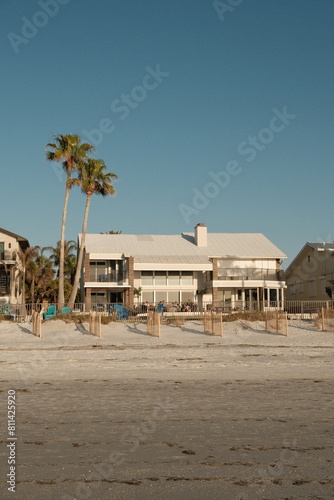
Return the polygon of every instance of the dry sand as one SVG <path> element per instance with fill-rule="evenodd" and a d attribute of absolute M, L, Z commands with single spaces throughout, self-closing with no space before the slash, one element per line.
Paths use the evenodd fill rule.
<path fill-rule="evenodd" d="M 214 500 L 283 500 L 334 499 L 333 359 L 334 333 L 318 331 L 310 321 L 290 321 L 288 337 L 265 332 L 263 323 L 236 322 L 224 324 L 224 338 L 205 335 L 201 321 L 188 322 L 183 328 L 162 325 L 160 338 L 147 336 L 145 324 L 112 323 L 102 328 L 102 340 L 92 336 L 87 331 L 88 325 L 77 326 L 50 320 L 42 324 L 43 339 L 31 335 L 31 324 L 0 323 L 1 412 L 2 432 L 0 498 L 65 500 L 103 499 Z M 16 390 L 16 493 L 8 492 L 7 475 L 8 471 L 7 392 L 10 388 Z"/>

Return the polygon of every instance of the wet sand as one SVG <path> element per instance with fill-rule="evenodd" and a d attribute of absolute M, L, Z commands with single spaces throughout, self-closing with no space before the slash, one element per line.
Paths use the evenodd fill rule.
<path fill-rule="evenodd" d="M 0 322 L 0 358 L 2 442 L 1 455 L 1 498 L 34 499 L 130 499 L 239 500 L 334 499 L 333 356 L 334 333 L 320 332 L 309 322 L 290 322 L 289 337 L 265 332 L 262 323 L 246 324 L 239 321 L 225 325 L 223 338 L 204 335 L 200 322 L 189 322 L 182 329 L 163 325 L 160 339 L 148 336 L 144 325 L 113 324 L 103 327 L 102 339 L 91 337 L 85 328 L 54 321 L 42 325 L 43 339 L 33 337 L 30 324 L 18 325 Z M 17 481 L 15 494 L 7 491 L 7 389 L 16 389 L 16 467 Z"/>

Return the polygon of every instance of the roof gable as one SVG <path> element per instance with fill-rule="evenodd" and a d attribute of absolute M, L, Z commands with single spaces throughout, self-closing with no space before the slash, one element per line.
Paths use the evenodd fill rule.
<path fill-rule="evenodd" d="M 17 240 L 22 248 L 26 248 L 29 247 L 29 241 L 25 238 L 19 235 L 9 231 L 2 228 L 0 228 L 0 233 L 4 234 L 13 238 Z"/>

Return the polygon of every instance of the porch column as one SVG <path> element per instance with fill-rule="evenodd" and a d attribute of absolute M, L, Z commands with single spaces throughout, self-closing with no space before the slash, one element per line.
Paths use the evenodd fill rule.
<path fill-rule="evenodd" d="M 85 311 L 88 312 L 91 310 L 91 288 L 86 288 L 85 291 L 85 302 L 84 300 L 85 306 Z"/>
<path fill-rule="evenodd" d="M 212 298 L 213 306 L 217 301 L 218 303 L 218 288 L 216 287 L 212 287 Z"/>
<path fill-rule="evenodd" d="M 218 280 L 218 260 L 217 258 L 213 258 L 212 261 L 212 274 L 213 272 L 212 279 L 214 280 Z"/>
<path fill-rule="evenodd" d="M 81 301 L 82 303 L 86 303 L 85 296 L 85 283 L 89 281 L 90 279 L 90 255 L 89 253 L 85 253 L 84 258 L 83 267 L 81 271 L 80 290 L 81 297 Z M 91 305 L 91 298 L 90 300 L 90 304 L 89 308 Z"/>
<path fill-rule="evenodd" d="M 263 287 L 259 287 L 258 290 L 258 297 L 260 308 L 260 310 L 263 310 L 263 306 L 264 296 L 263 289 L 264 291 Z"/>
<path fill-rule="evenodd" d="M 15 284 L 16 278 L 15 279 L 16 272 L 15 268 L 16 267 L 12 266 L 10 268 L 10 278 L 9 282 L 10 294 L 9 292 L 10 297 L 9 300 L 12 305 L 15 301 L 15 288 L 16 282 Z"/>
<path fill-rule="evenodd" d="M 124 294 L 126 304 L 130 307 L 134 307 L 134 259 L 132 256 L 128 258 L 128 279 L 130 288 L 127 288 Z"/>
<path fill-rule="evenodd" d="M 245 307 L 245 289 L 242 289 L 241 293 L 242 309 L 243 311 Z"/>

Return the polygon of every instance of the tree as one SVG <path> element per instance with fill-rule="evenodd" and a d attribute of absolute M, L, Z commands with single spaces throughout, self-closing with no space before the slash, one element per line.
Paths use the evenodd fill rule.
<path fill-rule="evenodd" d="M 122 230 L 114 231 L 115 230 L 111 230 L 104 232 L 100 232 L 100 234 L 111 234 L 109 235 L 121 234 L 122 232 Z"/>
<path fill-rule="evenodd" d="M 82 143 L 80 136 L 67 134 L 69 135 L 62 135 L 54 136 L 55 143 L 49 143 L 45 146 L 50 149 L 46 154 L 46 159 L 50 161 L 61 162 L 67 176 L 63 209 L 61 229 L 60 247 L 59 268 L 58 308 L 61 309 L 64 305 L 64 253 L 65 231 L 68 203 L 71 186 L 70 180 L 73 170 L 77 170 L 79 166 L 87 157 L 88 153 L 95 149 L 93 146 L 87 143 Z"/>
<path fill-rule="evenodd" d="M 30 300 L 32 304 L 32 308 L 34 303 L 40 301 L 49 294 L 49 290 L 53 285 L 53 279 L 55 272 L 52 266 L 52 262 L 50 258 L 47 258 L 43 255 L 37 255 L 35 259 L 29 262 L 27 266 L 26 275 L 27 282 L 30 283 Z"/>
<path fill-rule="evenodd" d="M 21 298 L 22 310 L 22 314 L 24 314 L 25 305 L 26 301 L 25 294 L 26 276 L 26 272 L 27 268 L 32 261 L 36 258 L 39 252 L 40 246 L 35 246 L 33 247 L 28 247 L 24 250 L 20 249 L 20 250 L 15 251 L 15 258 L 16 256 L 20 259 L 21 263 L 22 286 L 22 294 Z"/>
<path fill-rule="evenodd" d="M 68 184 L 80 186 L 82 192 L 86 194 L 86 202 L 82 227 L 82 232 L 76 271 L 72 292 L 68 303 L 68 307 L 73 308 L 80 278 L 84 250 L 90 204 L 92 195 L 97 194 L 104 196 L 116 194 L 112 182 L 118 179 L 117 178 L 116 174 L 106 172 L 106 166 L 103 160 L 89 159 L 82 163 L 79 170 L 77 179 L 71 179 Z"/>
<path fill-rule="evenodd" d="M 73 283 L 76 267 L 77 243 L 72 240 L 66 241 L 65 239 L 64 244 L 64 277 L 68 279 L 72 285 Z M 60 250 L 60 241 L 58 241 L 56 247 L 51 246 L 42 248 L 42 254 L 49 251 L 49 257 L 53 263 L 54 267 L 58 269 L 57 273 L 57 277 L 59 277 Z"/>

